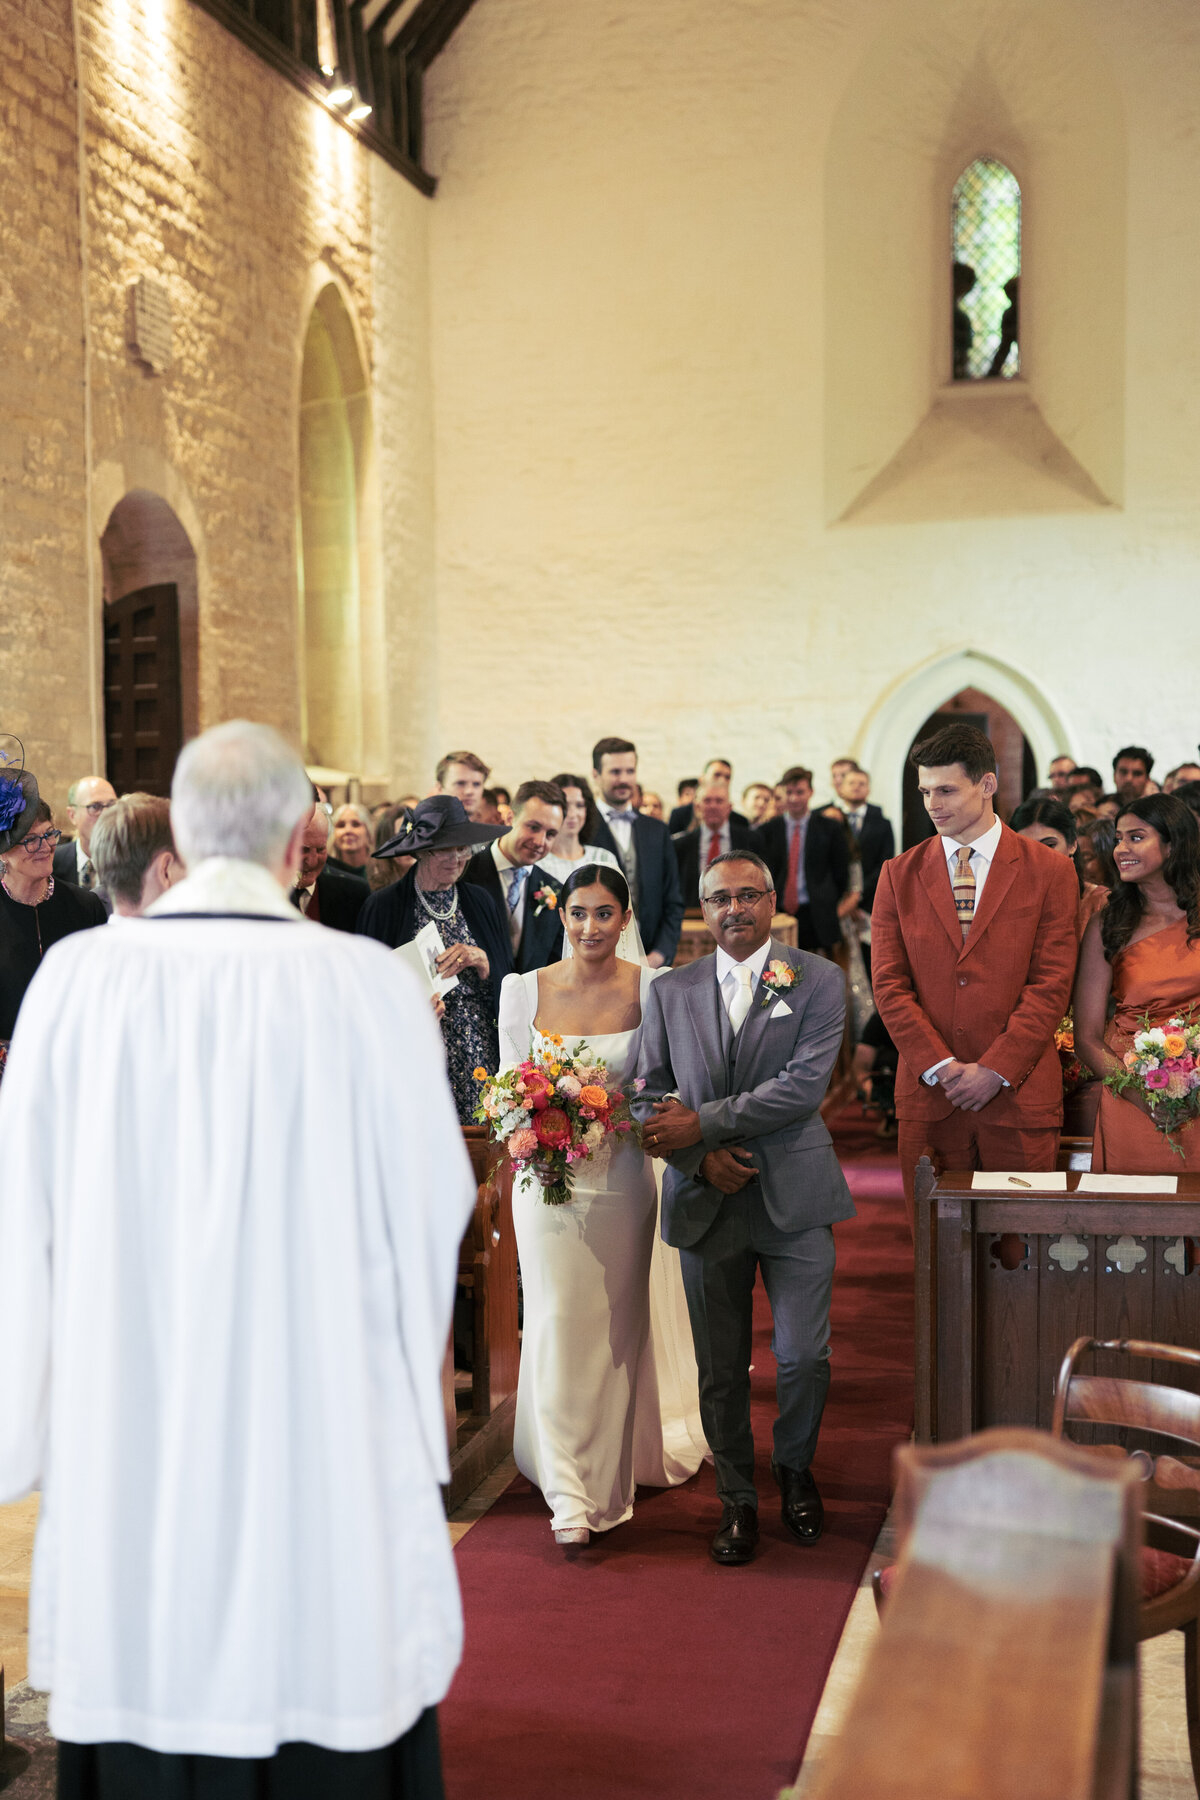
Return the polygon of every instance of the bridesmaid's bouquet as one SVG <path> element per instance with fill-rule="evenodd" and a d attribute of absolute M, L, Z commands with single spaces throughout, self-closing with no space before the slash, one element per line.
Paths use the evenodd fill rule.
<path fill-rule="evenodd" d="M 574 1165 L 591 1157 L 608 1136 L 641 1136 L 622 1090 L 607 1087 L 605 1060 L 592 1057 L 582 1041 L 574 1053 L 565 1053 L 561 1036 L 545 1034 L 542 1049 L 512 1069 L 491 1076 L 481 1067 L 473 1072 L 482 1089 L 474 1118 L 490 1127 L 493 1140 L 503 1143 L 517 1171 L 528 1170 L 541 1184 L 545 1204 L 560 1205 L 570 1202 Z"/>
<path fill-rule="evenodd" d="M 1073 1010 L 1068 1010 L 1055 1032 L 1054 1041 L 1060 1063 L 1065 1091 L 1072 1092 L 1090 1079 L 1089 1073 L 1076 1053 L 1074 1029 Z"/>
<path fill-rule="evenodd" d="M 1119 1096 L 1132 1092 L 1145 1103 L 1153 1123 L 1180 1157 L 1186 1154 L 1172 1135 L 1200 1116 L 1200 1025 L 1190 1009 L 1186 1015 L 1170 1017 L 1163 1026 L 1152 1026 L 1149 1014 L 1144 1014 L 1121 1067 L 1106 1076 L 1106 1085 Z"/>

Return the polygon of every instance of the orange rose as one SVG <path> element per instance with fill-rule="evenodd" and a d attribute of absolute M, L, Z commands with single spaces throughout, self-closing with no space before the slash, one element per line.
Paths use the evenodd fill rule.
<path fill-rule="evenodd" d="M 609 1097 L 606 1090 L 602 1087 L 590 1085 L 582 1088 L 578 1097 L 580 1104 L 596 1111 L 607 1111 L 609 1104 Z"/>

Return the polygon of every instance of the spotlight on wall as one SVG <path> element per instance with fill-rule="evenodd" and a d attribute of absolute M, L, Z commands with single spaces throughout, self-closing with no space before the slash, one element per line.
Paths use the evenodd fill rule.
<path fill-rule="evenodd" d="M 347 116 L 351 122 L 360 122 L 371 114 L 373 109 L 370 104 L 359 100 L 357 104 L 352 107 Z"/>
<path fill-rule="evenodd" d="M 326 96 L 327 104 L 334 107 L 342 108 L 349 104 L 354 98 L 354 90 L 349 84 L 341 83 L 333 88 Z"/>
<path fill-rule="evenodd" d="M 334 65 L 323 63 L 320 66 L 320 71 L 323 76 L 328 79 L 333 77 L 336 73 L 336 69 Z"/>

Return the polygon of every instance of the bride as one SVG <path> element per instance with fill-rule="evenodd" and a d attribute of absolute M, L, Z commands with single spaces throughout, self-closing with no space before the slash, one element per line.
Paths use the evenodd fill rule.
<path fill-rule="evenodd" d="M 535 1176 L 521 1175 L 514 1188 L 514 1219 L 524 1287 L 524 1324 L 514 1440 L 516 1465 L 543 1492 L 557 1543 L 567 1547 L 588 1543 L 590 1531 L 606 1531 L 631 1517 L 635 1485 L 672 1486 L 694 1474 L 706 1451 L 699 1419 L 697 1376 L 677 1253 L 662 1243 L 657 1230 L 658 1201 L 653 1167 L 635 1141 L 610 1137 L 592 1158 L 576 1165 L 572 1199 L 566 1206 L 547 1206 Z M 564 1039 L 569 1051 L 585 1040 L 591 1054 L 605 1061 L 609 1085 L 622 1085 L 636 1068 L 636 1039 L 652 971 L 618 957 L 623 931 L 630 922 L 629 890 L 620 870 L 584 863 L 567 881 L 558 899 L 571 955 L 546 969 L 505 978 L 501 992 L 499 1029 L 502 1066 L 518 1064 L 550 1033 Z"/>

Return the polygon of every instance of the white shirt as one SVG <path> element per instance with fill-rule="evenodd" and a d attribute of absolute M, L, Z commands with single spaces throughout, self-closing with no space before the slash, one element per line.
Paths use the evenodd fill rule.
<path fill-rule="evenodd" d="M 462 1615 L 439 1483 L 449 1478 L 440 1380 L 462 1235 L 475 1194 L 429 1002 L 401 960 L 367 938 L 305 924 L 265 869 L 217 858 L 165 894 L 136 929 L 76 933 L 50 948 L 24 999 L 0 1096 L 6 1167 L 0 1193 L 0 1362 L 9 1384 L 0 1413 L 0 1505 L 43 1485 L 30 1606 L 29 1683 L 50 1692 L 51 1731 L 70 1742 L 131 1741 L 161 1752 L 268 1757 L 286 1740 L 360 1751 L 388 1744 L 444 1696 L 460 1656 Z M 170 918 L 171 912 L 210 912 L 218 895 L 261 918 Z M 331 1133 L 329 1120 L 354 1120 L 353 1133 Z"/>
<path fill-rule="evenodd" d="M 712 828 L 700 821 L 700 870 L 702 875 L 710 859 L 710 850 L 714 833 Z M 730 822 L 727 818 L 724 823 L 716 829 L 720 854 L 729 852 L 732 848 L 731 841 Z"/>
<path fill-rule="evenodd" d="M 601 798 L 596 803 L 601 816 L 606 820 L 623 859 L 627 859 L 631 848 L 633 828 L 632 821 L 626 818 L 614 818 L 614 813 L 618 810 Z M 635 810 L 630 806 L 622 810 L 629 811 Z"/>
<path fill-rule="evenodd" d="M 1002 831 L 1002 822 L 996 818 L 992 827 L 970 846 L 970 867 L 976 883 L 975 908 L 978 909 L 989 870 L 999 845 Z M 944 836 L 941 841 L 946 856 L 948 877 L 953 888 L 953 872 L 960 851 L 964 846 L 958 841 Z M 936 1072 L 954 1059 L 948 1056 L 924 1072 L 922 1079 L 926 1085 L 936 1086 Z M 1006 1087 L 1010 1084 L 1004 1081 Z"/>
<path fill-rule="evenodd" d="M 718 945 L 715 954 L 715 975 L 723 1005 L 727 1015 L 741 980 L 736 972 L 740 968 L 750 968 L 752 975 L 751 992 L 761 976 L 770 955 L 771 941 L 769 936 L 765 943 L 749 957 L 739 962 Z"/>
<path fill-rule="evenodd" d="M 508 910 L 509 890 L 518 873 L 518 865 L 514 865 L 499 848 L 499 840 L 492 840 L 491 851 L 493 862 L 500 876 L 504 897 L 511 945 L 515 951 L 521 940 L 527 899 L 532 876 L 527 872 L 520 885 L 520 894 L 514 909 Z"/>
<path fill-rule="evenodd" d="M 975 907 L 978 911 L 990 867 L 999 846 L 1002 830 L 1002 822 L 998 818 L 985 834 L 970 845 L 970 867 L 976 883 Z M 944 836 L 941 840 L 947 863 L 948 877 L 953 887 L 953 870 L 960 851 L 964 846 L 954 839 Z"/>

